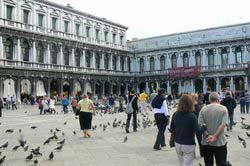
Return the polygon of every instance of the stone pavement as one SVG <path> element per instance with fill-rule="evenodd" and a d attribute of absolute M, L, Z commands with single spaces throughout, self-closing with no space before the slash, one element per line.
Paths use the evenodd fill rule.
<path fill-rule="evenodd" d="M 10 143 L 7 149 L 0 149 L 2 153 L 1 157 L 6 154 L 6 160 L 3 166 L 22 166 L 33 165 L 33 162 L 28 162 L 24 160 L 30 153 L 31 148 L 41 147 L 41 152 L 43 156 L 35 158 L 39 161 L 38 165 L 45 166 L 82 166 L 86 165 L 91 166 L 164 166 L 178 166 L 178 161 L 177 156 L 174 148 L 167 147 L 159 151 L 153 151 L 153 146 L 157 132 L 156 126 L 152 126 L 145 129 L 141 126 L 136 133 L 131 132 L 127 135 L 122 127 L 113 128 L 112 123 L 115 118 L 125 123 L 126 117 L 125 113 L 98 115 L 94 116 L 92 124 L 98 126 L 92 133 L 93 138 L 82 138 L 83 135 L 79 128 L 79 122 L 71 112 L 65 115 L 59 111 L 60 107 L 57 108 L 58 114 L 54 115 L 39 115 L 37 106 L 20 106 L 17 111 L 4 110 L 2 119 L 0 117 L 0 146 L 7 141 Z M 226 133 L 231 136 L 228 139 L 228 158 L 234 166 L 250 166 L 250 139 L 246 135 L 246 130 L 240 129 L 240 116 L 239 109 L 237 106 L 235 121 L 238 122 L 233 131 Z M 49 145 L 43 145 L 43 143 L 51 134 L 50 129 L 60 128 L 66 134 L 63 137 L 61 132 L 57 133 L 59 140 L 66 139 L 65 145 L 61 151 L 55 152 L 55 156 L 53 160 L 49 162 L 48 157 L 51 151 L 57 146 L 56 141 L 52 141 Z M 29 145 L 29 149 L 26 153 L 20 148 L 16 151 L 12 151 L 13 146 L 18 145 L 18 141 L 19 134 L 18 129 L 22 129 L 22 132 Z M 245 150 L 237 138 L 238 135 L 245 139 L 248 147 Z M 197 147 L 196 154 L 195 165 L 203 164 L 203 160 L 199 156 Z M 100 124 L 107 124 L 108 121 L 111 125 L 104 131 L 99 127 Z M 244 115 L 246 118 L 246 123 L 250 124 L 250 115 Z M 14 129 L 14 133 L 5 133 L 5 129 Z M 169 135 L 168 130 L 166 133 L 166 141 L 168 144 Z M 128 141 L 123 143 L 124 136 L 128 136 Z M 31 129 L 30 127 L 36 125 L 38 129 Z M 139 115 L 139 120 L 142 122 L 143 117 Z M 153 119 L 152 113 L 148 116 Z M 72 134 L 75 129 L 76 135 Z M 67 122 L 66 126 L 63 122 Z"/>

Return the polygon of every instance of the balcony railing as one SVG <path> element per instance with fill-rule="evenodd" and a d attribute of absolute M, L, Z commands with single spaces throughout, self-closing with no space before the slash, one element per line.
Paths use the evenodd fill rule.
<path fill-rule="evenodd" d="M 37 32 L 54 36 L 61 37 L 67 39 L 75 40 L 77 41 L 86 42 L 90 44 L 100 45 L 100 46 L 123 50 L 128 50 L 128 47 L 125 45 L 119 45 L 106 42 L 99 40 L 98 41 L 93 38 L 87 38 L 83 36 L 70 33 L 68 33 L 60 31 L 56 31 L 48 28 L 36 26 L 36 25 L 27 24 L 6 19 L 0 18 L 0 25 L 12 28 L 16 28 L 24 30 L 33 32 Z"/>

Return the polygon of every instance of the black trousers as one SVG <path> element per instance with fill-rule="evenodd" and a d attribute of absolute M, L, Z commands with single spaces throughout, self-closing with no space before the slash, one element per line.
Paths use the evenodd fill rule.
<path fill-rule="evenodd" d="M 245 105 L 241 104 L 240 107 L 240 109 L 241 113 L 245 113 Z"/>
<path fill-rule="evenodd" d="M 157 113 L 154 115 L 158 130 L 158 132 L 155 144 L 154 143 L 154 148 L 160 148 L 158 147 L 163 146 L 167 145 L 165 143 L 165 139 L 164 132 L 165 132 L 168 121 L 168 118 L 162 113 Z"/>
<path fill-rule="evenodd" d="M 2 108 L 0 108 L 0 117 L 2 117 Z"/>
<path fill-rule="evenodd" d="M 134 109 L 133 113 L 129 114 L 127 114 L 127 118 L 126 129 L 129 129 L 130 124 L 131 116 L 133 116 L 133 129 L 136 130 L 137 128 L 137 111 L 135 110 Z"/>
<path fill-rule="evenodd" d="M 199 146 L 200 156 L 203 157 L 204 156 L 204 152 L 203 145 L 201 143 L 202 138 L 202 134 L 200 134 L 196 132 L 196 137 L 198 141 Z"/>
<path fill-rule="evenodd" d="M 204 158 L 205 166 L 213 166 L 214 164 L 214 158 L 215 156 L 216 165 L 219 166 L 226 166 L 227 164 L 227 145 L 222 146 L 218 147 L 214 146 L 205 145 L 203 146 L 204 150 Z"/>

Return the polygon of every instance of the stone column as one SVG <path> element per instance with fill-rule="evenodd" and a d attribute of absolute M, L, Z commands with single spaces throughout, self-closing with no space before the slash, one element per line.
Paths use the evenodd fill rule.
<path fill-rule="evenodd" d="M 75 49 L 73 47 L 72 49 L 70 61 L 70 63 L 68 63 L 72 66 L 75 66 Z"/>
<path fill-rule="evenodd" d="M 31 84 L 32 90 L 32 95 L 36 98 L 37 93 L 36 88 L 36 79 L 33 78 L 31 82 L 32 86 Z"/>
<path fill-rule="evenodd" d="M 83 48 L 82 54 L 80 58 L 80 67 L 84 67 L 83 68 L 85 67 L 85 62 L 86 64 L 85 60 L 86 62 L 85 58 L 86 54 L 85 56 L 85 50 Z"/>
<path fill-rule="evenodd" d="M 48 79 L 48 81 L 47 85 L 48 83 L 47 88 L 47 97 L 50 98 L 51 90 L 51 85 L 50 87 L 51 81 L 51 79 Z"/>
<path fill-rule="evenodd" d="M 182 92 L 182 80 L 180 80 L 178 81 L 178 85 L 179 91 L 178 89 L 180 95 Z"/>
<path fill-rule="evenodd" d="M 208 62 L 205 48 L 204 50 L 201 51 L 201 66 L 208 66 Z"/>
<path fill-rule="evenodd" d="M 47 44 L 47 61 L 46 59 L 47 64 L 51 64 L 51 59 L 50 48 L 50 44 Z"/>
<path fill-rule="evenodd" d="M 221 61 L 221 49 L 217 48 L 215 50 L 215 56 L 214 60 L 215 60 L 214 64 L 217 65 L 221 65 L 222 64 Z"/>
<path fill-rule="evenodd" d="M 112 70 L 113 70 L 113 54 L 110 54 L 109 58 L 110 56 L 109 61 L 110 61 L 109 65 L 109 69 Z"/>
<path fill-rule="evenodd" d="M 195 66 L 196 65 L 195 56 L 195 52 L 194 51 L 190 51 L 189 62 L 189 66 Z"/>
<path fill-rule="evenodd" d="M 229 49 L 228 60 L 228 64 L 235 64 L 236 60 L 235 62 L 235 55 L 234 57 L 235 49 L 236 48 L 232 48 L 230 45 Z"/>
<path fill-rule="evenodd" d="M 104 69 L 104 59 L 105 53 L 103 52 L 101 52 L 101 57 L 100 68 L 103 69 Z"/>
<path fill-rule="evenodd" d="M 230 78 L 230 90 L 233 91 L 235 90 L 235 85 L 234 80 L 232 75 Z"/>
<path fill-rule="evenodd" d="M 207 89 L 207 83 L 206 78 L 203 78 L 203 93 L 206 93 Z"/>
<path fill-rule="evenodd" d="M 95 63 L 96 65 L 95 59 L 95 55 L 97 54 L 93 51 L 92 51 L 91 64 L 91 68 L 95 69 L 96 68 Z"/>
<path fill-rule="evenodd" d="M 60 58 L 57 60 L 61 66 L 62 65 L 64 64 L 63 53 L 63 48 L 61 44 L 60 49 L 60 56 L 57 56 Z"/>
<path fill-rule="evenodd" d="M 146 85 L 146 89 L 145 90 L 147 94 L 150 94 L 149 83 L 147 80 Z"/>
<path fill-rule="evenodd" d="M 0 98 L 2 98 L 4 94 L 4 78 L 1 77 L 0 80 Z"/>
<path fill-rule="evenodd" d="M 118 54 L 117 59 L 117 64 L 116 62 L 117 67 L 116 65 L 117 71 L 119 71 L 121 70 L 120 61 L 120 56 Z"/>
<path fill-rule="evenodd" d="M 247 63 L 248 61 L 248 52 L 247 47 L 245 44 L 243 53 L 242 57 L 242 61 L 243 63 Z"/>
<path fill-rule="evenodd" d="M 191 79 L 191 86 L 190 93 L 194 93 L 195 91 L 194 85 L 194 81 L 195 80 Z"/>
<path fill-rule="evenodd" d="M 171 92 L 170 81 L 167 81 L 167 93 L 170 94 L 171 94 Z"/>
<path fill-rule="evenodd" d="M 3 53 L 3 47 L 4 49 L 3 43 L 3 39 L 1 35 L 0 37 L 0 59 L 3 59 L 4 58 Z"/>
<path fill-rule="evenodd" d="M 128 71 L 128 63 L 127 65 L 128 57 L 126 55 L 124 58 L 124 71 Z"/>
<path fill-rule="evenodd" d="M 244 83 L 244 90 L 248 90 L 246 91 L 250 90 L 248 88 L 248 76 L 245 76 Z"/>
<path fill-rule="evenodd" d="M 33 62 L 37 62 L 37 58 L 36 60 L 37 56 L 36 51 L 36 43 L 37 42 L 33 41 L 32 54 L 32 59 L 31 57 L 32 61 Z"/>
<path fill-rule="evenodd" d="M 16 97 L 18 104 L 21 100 L 21 81 L 18 77 L 17 79 L 16 86 Z"/>
<path fill-rule="evenodd" d="M 183 58 L 182 53 L 177 53 L 177 67 L 183 67 Z"/>
<path fill-rule="evenodd" d="M 221 87 L 220 78 L 218 76 L 216 79 L 216 91 L 219 92 L 221 91 Z"/>

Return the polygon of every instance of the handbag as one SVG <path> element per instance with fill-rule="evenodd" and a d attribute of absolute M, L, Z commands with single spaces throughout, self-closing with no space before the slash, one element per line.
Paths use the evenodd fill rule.
<path fill-rule="evenodd" d="M 175 147 L 174 138 L 174 133 L 171 133 L 169 143 L 170 148 Z"/>

